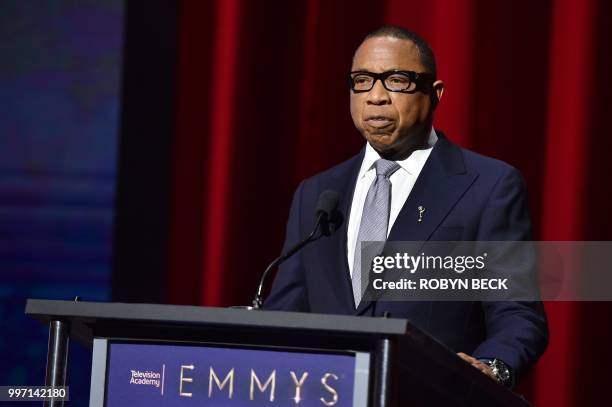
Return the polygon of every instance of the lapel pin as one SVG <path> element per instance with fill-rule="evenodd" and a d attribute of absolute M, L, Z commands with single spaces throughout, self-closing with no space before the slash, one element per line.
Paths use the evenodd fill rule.
<path fill-rule="evenodd" d="M 423 214 L 425 211 L 425 209 L 422 205 L 418 206 L 419 215 L 418 222 L 422 222 Z"/>

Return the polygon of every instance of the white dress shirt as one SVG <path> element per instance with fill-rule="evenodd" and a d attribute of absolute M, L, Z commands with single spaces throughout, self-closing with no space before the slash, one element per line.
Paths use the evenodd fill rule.
<path fill-rule="evenodd" d="M 390 214 L 387 232 L 388 235 L 398 215 L 409 195 L 438 138 L 432 127 L 425 149 L 416 150 L 407 158 L 397 162 L 401 167 L 390 176 L 391 187 L 391 197 Z M 365 153 L 357 179 L 352 201 L 347 230 L 347 256 L 350 273 L 352 278 L 354 257 L 361 219 L 366 198 L 369 189 L 376 177 L 376 171 L 374 167 L 374 162 L 382 157 L 367 142 Z"/>

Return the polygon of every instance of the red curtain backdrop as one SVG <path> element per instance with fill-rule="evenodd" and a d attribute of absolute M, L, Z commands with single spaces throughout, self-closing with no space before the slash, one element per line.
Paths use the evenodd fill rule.
<path fill-rule="evenodd" d="M 261 272 L 280 251 L 290 199 L 300 180 L 354 155 L 364 143 L 350 121 L 346 78 L 353 52 L 366 33 L 384 24 L 398 24 L 422 34 L 431 44 L 439 63 L 439 77 L 448 84 L 434 124 L 460 145 L 503 160 L 520 169 L 527 179 L 536 238 L 544 240 L 612 240 L 607 155 L 612 144 L 607 123 L 612 92 L 610 51 L 612 47 L 611 3 L 604 0 L 491 1 L 471 0 L 301 1 L 194 0 L 180 2 L 178 79 L 170 273 L 167 287 L 171 303 L 223 306 L 249 303 Z M 612 359 L 610 318 L 612 307 L 609 303 L 546 303 L 551 331 L 549 350 L 519 389 L 538 406 L 601 405 Z"/>

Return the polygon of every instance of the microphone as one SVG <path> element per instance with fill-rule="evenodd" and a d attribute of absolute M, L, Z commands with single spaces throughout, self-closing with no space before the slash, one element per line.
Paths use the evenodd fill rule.
<path fill-rule="evenodd" d="M 336 191 L 330 190 L 325 190 L 319 197 L 317 204 L 315 213 L 317 220 L 321 217 L 320 225 L 321 227 L 321 233 L 325 236 L 329 236 L 335 232 L 340 223 L 339 214 L 336 210 L 339 202 L 339 195 Z"/>
<path fill-rule="evenodd" d="M 262 291 L 264 283 L 271 270 L 277 267 L 305 246 L 323 236 L 329 236 L 337 230 L 341 222 L 341 217 L 337 209 L 339 201 L 339 195 L 336 191 L 330 190 L 326 190 L 319 196 L 315 210 L 316 222 L 312 232 L 296 245 L 270 263 L 263 273 L 258 286 L 257 291 L 252 303 L 253 309 L 258 309 L 262 307 L 263 303 Z M 317 236 L 319 229 L 321 233 Z"/>

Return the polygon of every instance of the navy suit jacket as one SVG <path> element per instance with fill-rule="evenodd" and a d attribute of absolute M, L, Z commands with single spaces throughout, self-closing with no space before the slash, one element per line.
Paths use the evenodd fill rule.
<path fill-rule="evenodd" d="M 391 317 L 408 319 L 456 352 L 464 352 L 478 358 L 499 358 L 510 366 L 515 374 L 520 374 L 536 361 L 546 348 L 548 341 L 547 321 L 541 302 L 459 302 L 423 301 L 401 302 L 393 301 L 363 302 L 355 309 L 347 260 L 347 223 L 345 220 L 334 235 L 315 241 L 286 261 L 278 271 L 270 295 L 263 305 L 265 309 L 334 314 L 381 316 L 387 311 Z M 519 172 L 506 163 L 459 148 L 438 132 L 439 138 L 389 234 L 388 241 L 464 240 L 469 241 L 518 241 L 531 239 L 531 226 L 524 181 Z M 326 190 L 336 190 L 340 195 L 339 210 L 346 218 L 350 210 L 353 192 L 365 149 L 358 155 L 330 169 L 303 181 L 295 192 L 288 220 L 284 251 L 297 243 L 313 229 L 315 208 L 319 195 Z M 421 222 L 416 222 L 419 204 L 427 209 Z"/>

